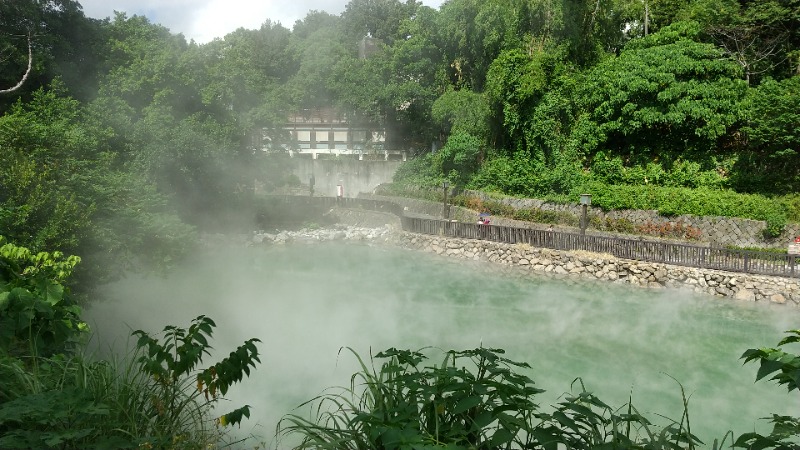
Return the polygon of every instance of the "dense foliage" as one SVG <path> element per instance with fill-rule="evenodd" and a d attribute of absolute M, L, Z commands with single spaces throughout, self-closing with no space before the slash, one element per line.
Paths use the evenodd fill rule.
<path fill-rule="evenodd" d="M 367 362 L 354 352 L 361 369 L 351 377 L 350 386 L 328 391 L 299 407 L 310 406 L 310 417 L 295 413 L 284 416 L 278 431 L 284 437 L 299 438 L 297 449 L 370 449 L 394 450 L 407 449 L 590 449 L 603 448 L 626 449 L 696 449 L 704 444 L 692 434 L 687 398 L 682 389 L 683 409 L 671 419 L 664 415 L 665 425 L 653 424 L 631 403 L 615 408 L 608 405 L 585 388 L 580 378 L 573 381 L 574 392 L 565 394 L 553 408 L 542 408 L 536 402 L 536 396 L 544 391 L 535 387 L 533 380 L 520 372 L 530 365 L 505 358 L 501 349 L 478 348 L 471 350 L 445 352 L 442 362 L 437 364 L 428 363 L 427 352 L 391 349 L 378 353 Z M 711 448 L 794 448 L 793 440 L 800 431 L 797 417 L 773 417 L 774 431 L 766 437 L 756 433 L 745 433 L 734 442 L 726 442 L 728 436 L 713 442 Z M 749 349 L 742 357 L 746 362 L 761 361 L 756 380 L 775 372 L 773 379 L 793 390 L 797 388 L 798 356 L 775 349 Z M 780 345 L 799 341 L 800 331 L 794 331 Z"/>
<path fill-rule="evenodd" d="M 671 2 L 655 1 L 450 0 L 438 11 L 411 0 L 352 0 L 339 17 L 315 10 L 289 28 L 266 18 L 259 30 L 240 29 L 206 44 L 194 43 L 141 16 L 119 14 L 105 20 L 87 19 L 76 0 L 24 0 L 0 5 L 1 89 L 13 86 L 25 73 L 30 37 L 33 68 L 19 88 L 0 97 L 0 224 L 6 237 L 35 251 L 60 251 L 78 254 L 85 260 L 76 277 L 82 284 L 114 277 L 113 265 L 170 264 L 187 249 L 194 230 L 227 225 L 254 190 L 287 184 L 281 159 L 264 158 L 258 148 L 292 149 L 292 137 L 282 128 L 288 114 L 306 109 L 334 108 L 358 120 L 387 127 L 387 147 L 413 151 L 423 159 L 398 173 L 398 182 L 417 186 L 456 185 L 515 195 L 570 199 L 586 187 L 609 186 L 601 192 L 637 191 L 606 202 L 613 208 L 639 207 L 639 200 L 653 198 L 652 187 L 704 189 L 690 197 L 731 198 L 736 192 L 778 197 L 800 189 L 797 130 L 800 8 L 796 0 Z M 776 201 L 790 210 L 769 207 L 770 213 L 720 207 L 723 213 L 771 220 L 779 232 L 778 216 L 795 217 L 794 201 Z M 368 34 L 377 50 L 366 57 L 359 56 L 360 42 Z M 676 214 L 701 212 L 658 203 L 646 206 Z"/>
<path fill-rule="evenodd" d="M 366 361 L 354 352 L 361 369 L 352 376 L 350 386 L 327 392 L 307 402 L 312 412 L 310 417 L 293 414 L 286 415 L 279 426 L 280 435 L 300 437 L 299 449 L 463 449 L 470 448 L 493 449 L 589 449 L 604 448 L 627 449 L 696 449 L 704 444 L 692 434 L 687 398 L 681 387 L 683 407 L 676 419 L 666 419 L 666 425 L 654 425 L 631 403 L 613 408 L 586 389 L 579 378 L 572 383 L 577 392 L 567 393 L 549 412 L 535 402 L 536 396 L 544 391 L 535 387 L 533 380 L 519 372 L 530 365 L 504 358 L 504 350 L 483 348 L 446 352 L 441 364 L 430 364 L 424 351 L 399 350 L 391 348 Z M 771 379 L 793 391 L 799 390 L 800 356 L 776 348 L 747 349 L 742 356 L 745 363 L 757 361 L 760 365 L 755 381 L 774 374 Z M 800 429 L 800 418 L 776 415 L 770 419 L 775 426 L 767 437 L 755 432 L 745 433 L 726 445 L 727 436 L 714 441 L 711 448 L 795 448 Z M 800 342 L 800 330 L 791 330 L 778 347 Z"/>
<path fill-rule="evenodd" d="M 86 330 L 86 324 L 80 320 L 80 308 L 71 296 L 65 284 L 80 259 L 75 256 L 66 257 L 60 252 L 41 252 L 34 254 L 28 249 L 8 242 L 0 235 L 0 348 L 3 354 L 15 356 L 21 355 L 48 356 L 73 350 Z"/>
<path fill-rule="evenodd" d="M 216 363 L 202 368 L 216 324 L 208 317 L 200 316 L 187 328 L 167 326 L 161 339 L 141 330 L 132 333 L 137 339 L 135 351 L 124 358 L 110 361 L 92 361 L 79 353 L 89 330 L 67 285 L 73 270 L 81 259 L 75 256 L 66 256 L 59 252 L 34 254 L 29 249 L 8 243 L 0 235 L 0 378 L 0 449 L 46 448 L 76 449 L 95 448 L 202 448 L 225 441 L 225 425 L 235 425 L 250 415 L 246 405 L 219 416 L 213 424 L 213 410 L 232 386 L 242 381 L 259 362 L 258 339 L 250 339 Z"/>
<path fill-rule="evenodd" d="M 252 226 L 252 192 L 298 183 L 286 174 L 287 159 L 266 157 L 263 148 L 279 152 L 296 145 L 283 126 L 288 114 L 326 107 L 387 129 L 386 146 L 419 155 L 396 174 L 400 189 L 453 186 L 567 201 L 588 190 L 602 208 L 654 208 L 666 214 L 722 214 L 767 220 L 769 235 L 779 235 L 787 221 L 800 219 L 800 136 L 800 2 L 796 0 L 491 0 L 447 0 L 438 11 L 413 0 L 351 0 L 339 16 L 313 10 L 289 28 L 266 18 L 258 30 L 241 29 L 201 45 L 144 18 L 120 13 L 101 21 L 85 17 L 77 0 L 16 0 L 0 2 L 0 232 L 0 369 L 0 415 L 1 447 L 193 447 L 217 439 L 201 418 L 207 405 L 187 383 L 199 381 L 209 403 L 259 361 L 251 340 L 216 367 L 195 373 L 213 324 L 201 317 L 188 328 L 167 328 L 165 342 L 140 332 L 140 354 L 124 364 L 90 363 L 74 357 L 85 330 L 78 305 L 94 284 L 105 282 L 135 267 L 167 268 L 188 252 L 198 231 L 217 231 L 235 225 Z M 542 444 L 542 434 L 515 434 L 522 422 L 530 431 L 547 429 L 561 444 L 578 446 L 557 418 L 538 417 L 548 426 L 540 429 L 509 413 L 505 429 L 475 427 L 465 417 L 478 404 L 446 404 L 449 420 L 436 436 L 426 427 L 443 425 L 434 413 L 416 422 L 415 434 L 366 421 L 388 439 L 421 439 L 427 445 L 443 436 L 465 445 L 528 439 Z M 602 410 L 602 419 L 586 413 L 602 431 L 596 443 L 619 443 L 631 436 L 613 431 L 612 410 L 579 393 L 573 404 Z M 449 354 L 448 358 L 476 358 L 478 368 L 502 370 L 493 356 L 476 351 Z M 480 384 L 487 379 L 444 368 L 428 375 Z M 411 382 L 417 366 L 394 352 L 392 370 L 406 370 L 399 380 Z M 370 35 L 378 51 L 360 57 L 359 42 Z M 680 428 L 668 435 L 690 446 L 692 441 Z M 247 415 L 246 407 L 223 417 L 233 423 Z M 528 390 L 525 380 L 513 378 L 507 386 Z M 126 422 L 115 415 L 130 411 L 142 413 Z M 528 400 L 516 397 L 519 414 Z M 186 351 L 178 359 L 166 349 Z M 756 439 L 755 446 L 780 444 Z"/>

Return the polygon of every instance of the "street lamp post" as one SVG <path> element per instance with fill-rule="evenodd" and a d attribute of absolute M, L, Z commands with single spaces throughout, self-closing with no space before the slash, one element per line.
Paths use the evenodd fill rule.
<path fill-rule="evenodd" d="M 587 218 L 587 214 L 588 206 L 591 205 L 591 194 L 580 194 L 581 216 L 580 226 L 581 230 L 581 235 L 585 235 L 585 233 L 588 223 Z"/>

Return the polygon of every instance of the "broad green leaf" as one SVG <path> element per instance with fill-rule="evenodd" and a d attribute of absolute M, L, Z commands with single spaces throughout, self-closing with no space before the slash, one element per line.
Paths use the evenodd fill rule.
<path fill-rule="evenodd" d="M 47 302 L 54 306 L 62 300 L 64 292 L 64 287 L 58 283 L 52 282 L 48 282 L 46 286 L 45 293 L 46 298 Z"/>
<path fill-rule="evenodd" d="M 504 428 L 499 428 L 492 436 L 488 445 L 492 448 L 500 447 L 510 442 L 514 439 L 514 435 L 511 432 Z"/>
<path fill-rule="evenodd" d="M 756 380 L 757 381 L 776 371 L 780 370 L 785 365 L 779 361 L 776 361 L 768 359 L 762 359 L 761 364 L 757 373 Z"/>
<path fill-rule="evenodd" d="M 483 399 L 480 397 L 475 396 L 471 396 L 459 400 L 453 408 L 452 413 L 455 414 L 459 414 L 482 403 Z"/>

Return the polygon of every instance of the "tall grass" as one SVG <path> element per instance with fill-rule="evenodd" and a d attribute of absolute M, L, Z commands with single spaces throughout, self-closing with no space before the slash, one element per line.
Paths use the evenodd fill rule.
<path fill-rule="evenodd" d="M 536 396 L 543 391 L 535 387 L 533 381 L 516 370 L 529 366 L 503 358 L 503 350 L 479 348 L 473 350 L 445 352 L 442 362 L 437 365 L 426 365 L 427 357 L 421 352 L 391 349 L 377 354 L 367 362 L 351 349 L 361 368 L 351 377 L 350 386 L 330 390 L 301 405 L 298 409 L 311 408 L 309 417 L 294 413 L 286 415 L 278 426 L 277 433 L 281 438 L 300 440 L 295 449 L 370 449 L 389 450 L 412 449 L 588 449 L 593 448 L 694 449 L 702 443 L 691 432 L 686 397 L 681 418 L 659 428 L 649 421 L 630 404 L 614 410 L 584 388 L 579 379 L 574 382 L 577 392 L 565 395 L 559 403 L 546 412 L 535 403 Z M 376 368 L 376 359 L 383 361 Z"/>
<path fill-rule="evenodd" d="M 231 443 L 225 424 L 236 424 L 249 414 L 249 407 L 245 406 L 218 417 L 213 416 L 214 406 L 231 385 L 241 380 L 242 376 L 257 360 L 253 340 L 248 341 L 229 356 L 206 369 L 194 370 L 208 347 L 209 333 L 191 333 L 192 329 L 210 330 L 213 322 L 201 315 L 188 330 L 167 326 L 165 339 L 162 343 L 142 331 L 136 347 L 123 357 L 106 360 L 92 360 L 82 355 L 20 358 L 4 355 L 0 360 L 0 449 L 56 448 L 63 449 L 116 449 L 131 448 L 208 449 Z"/>
<path fill-rule="evenodd" d="M 222 440 L 223 431 L 214 425 L 209 402 L 190 401 L 190 395 L 182 395 L 182 401 L 171 415 L 165 414 L 161 389 L 139 367 L 136 360 L 141 350 L 136 350 L 125 358 L 106 361 L 90 361 L 80 356 L 71 357 L 33 358 L 24 361 L 13 358 L 1 358 L 0 363 L 0 376 L 4 380 L 0 392 L 0 448 L 207 448 Z M 194 387 L 186 379 L 176 386 L 178 392 L 190 393 Z"/>

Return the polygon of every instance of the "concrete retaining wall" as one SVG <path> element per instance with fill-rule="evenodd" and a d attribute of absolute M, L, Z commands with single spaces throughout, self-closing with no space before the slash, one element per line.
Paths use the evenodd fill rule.
<path fill-rule="evenodd" d="M 337 185 L 342 185 L 344 197 L 356 197 L 361 192 L 371 192 L 379 185 L 391 181 L 401 161 L 360 161 L 354 158 L 324 159 L 313 159 L 305 157 L 295 157 L 294 173 L 304 185 L 308 184 L 313 173 L 315 180 L 315 195 L 337 197 Z"/>

